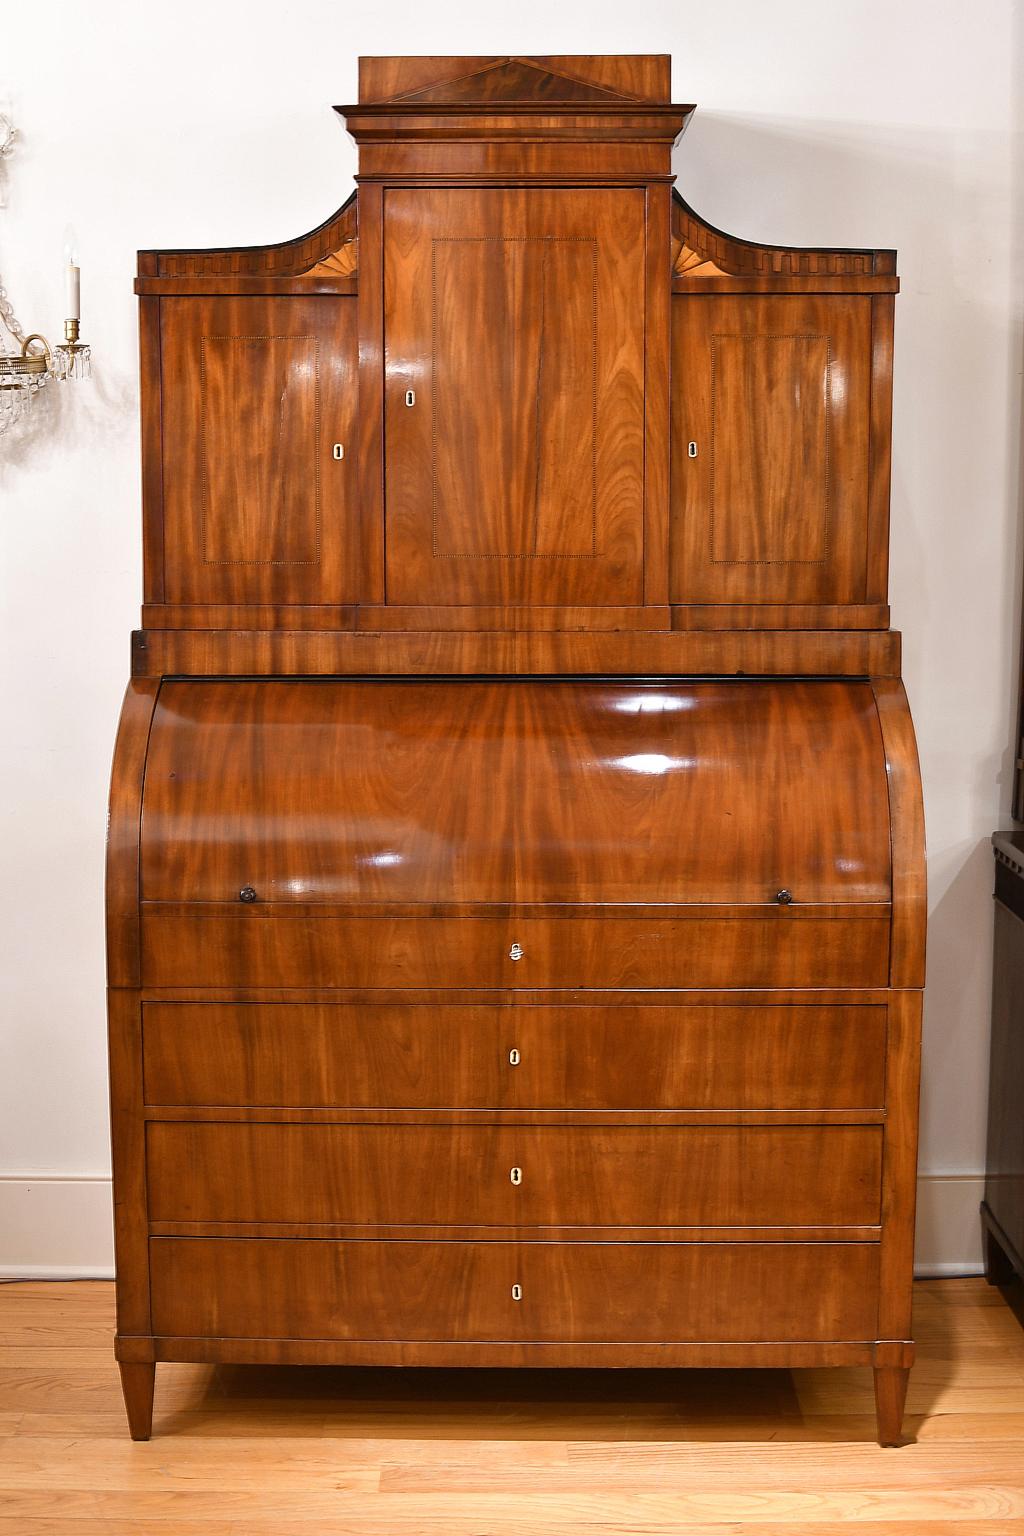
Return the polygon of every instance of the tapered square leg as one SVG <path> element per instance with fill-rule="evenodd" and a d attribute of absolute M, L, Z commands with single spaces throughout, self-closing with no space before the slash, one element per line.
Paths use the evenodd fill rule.
<path fill-rule="evenodd" d="M 878 1443 L 883 1446 L 896 1446 L 900 1444 L 904 1410 L 910 1371 L 908 1367 L 885 1366 L 874 1369 L 874 1382 Z"/>
<path fill-rule="evenodd" d="M 120 1376 L 131 1438 L 136 1441 L 148 1440 L 151 1435 L 155 1384 L 155 1363 L 119 1362 Z"/>

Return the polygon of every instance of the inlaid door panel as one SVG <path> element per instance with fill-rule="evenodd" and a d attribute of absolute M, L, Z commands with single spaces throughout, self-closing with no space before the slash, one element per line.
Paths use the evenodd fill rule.
<path fill-rule="evenodd" d="M 338 603 L 359 598 L 355 500 L 348 450 L 355 421 L 356 377 L 355 302 L 349 297 L 282 297 L 168 298 L 161 302 L 161 361 L 164 438 L 164 581 L 167 602 L 252 603 Z"/>
<path fill-rule="evenodd" d="M 387 595 L 390 603 L 633 603 L 643 600 L 644 196 L 638 189 L 397 189 L 385 194 L 386 494 Z"/>
<path fill-rule="evenodd" d="M 870 380 L 870 298 L 838 296 L 676 297 L 673 301 L 673 479 L 671 545 L 671 597 L 674 602 L 844 603 L 865 601 L 868 499 Z"/>

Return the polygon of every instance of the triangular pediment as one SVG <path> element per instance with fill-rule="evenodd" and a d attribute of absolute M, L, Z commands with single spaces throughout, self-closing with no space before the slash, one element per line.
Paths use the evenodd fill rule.
<path fill-rule="evenodd" d="M 559 104 L 563 103 L 616 104 L 628 99 L 613 91 L 557 72 L 526 58 L 510 57 L 495 62 L 484 69 L 432 84 L 393 98 L 397 102 L 428 106 L 485 104 Z"/>

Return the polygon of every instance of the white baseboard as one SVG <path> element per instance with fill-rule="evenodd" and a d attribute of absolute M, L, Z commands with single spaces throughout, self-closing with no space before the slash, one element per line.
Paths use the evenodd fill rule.
<path fill-rule="evenodd" d="M 983 1273 L 983 1264 L 979 1208 L 984 1192 L 984 1176 L 980 1174 L 921 1174 L 918 1181 L 917 1230 L 915 1249 L 915 1273 L 920 1277 L 947 1277 Z"/>
<path fill-rule="evenodd" d="M 0 1278 L 110 1278 L 113 1274 L 113 1244 L 110 1176 L 0 1174 Z M 982 1273 L 981 1237 L 978 1210 L 984 1183 L 983 1176 L 971 1174 L 924 1174 L 919 1178 L 917 1236 L 915 1270 L 919 1276 L 939 1277 Z"/>
<path fill-rule="evenodd" d="M 109 1175 L 66 1175 L 46 1174 L 0 1174 L 0 1279 L 52 1279 L 111 1278 L 114 1272 L 111 1180 Z"/>

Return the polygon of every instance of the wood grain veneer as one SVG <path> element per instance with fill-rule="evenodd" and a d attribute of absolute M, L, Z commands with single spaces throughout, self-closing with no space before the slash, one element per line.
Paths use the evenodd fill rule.
<path fill-rule="evenodd" d="M 150 1220 L 206 1223 L 273 1222 L 446 1226 L 457 1223 L 498 1228 L 685 1226 L 869 1226 L 879 1222 L 882 1135 L 879 1127 L 590 1127 L 297 1125 L 155 1123 L 147 1131 Z"/>
<path fill-rule="evenodd" d="M 794 918 L 805 906 L 890 901 L 890 808 L 873 790 L 886 784 L 878 710 L 869 685 L 843 682 L 382 682 L 166 682 L 161 689 L 150 738 L 143 812 L 142 895 L 145 902 L 237 902 L 240 886 L 254 886 L 258 903 L 337 902 L 394 908 L 403 904 L 735 904 L 772 902 L 782 887 L 792 892 Z"/>
<path fill-rule="evenodd" d="M 119 1361 L 131 1435 L 148 1437 L 157 1360 L 381 1365 L 872 1366 L 879 1440 L 897 1443 L 913 1349 L 910 1312 L 926 892 L 920 778 L 887 590 L 895 252 L 768 246 L 715 230 L 672 189 L 671 151 L 694 109 L 671 102 L 665 56 L 443 56 L 362 60 L 358 103 L 339 109 L 359 147 L 359 192 L 311 233 L 267 246 L 139 254 L 145 604 L 114 761 L 108 857 L 108 964 Z"/>
<path fill-rule="evenodd" d="M 742 1340 L 779 1342 L 871 1338 L 875 1333 L 878 1248 L 872 1244 L 702 1244 L 388 1243 L 154 1238 L 150 1243 L 155 1334 L 390 1341 L 490 1341 L 591 1343 L 597 1364 L 603 1345 L 618 1342 L 733 1341 L 738 1330 L 737 1295 L 744 1295 Z M 522 1286 L 522 1300 L 512 1298 L 512 1285 Z"/>
<path fill-rule="evenodd" d="M 606 1005 L 299 1004 L 152 1003 L 143 1005 L 145 1094 L 148 1105 L 297 1105 L 434 1108 L 659 1109 L 871 1109 L 884 1103 L 885 1008 L 877 1006 Z"/>

